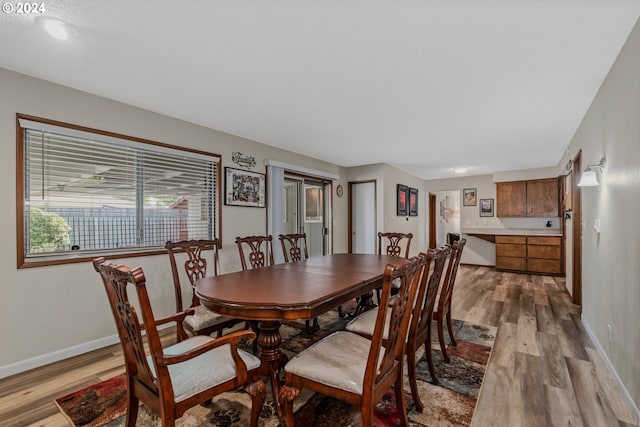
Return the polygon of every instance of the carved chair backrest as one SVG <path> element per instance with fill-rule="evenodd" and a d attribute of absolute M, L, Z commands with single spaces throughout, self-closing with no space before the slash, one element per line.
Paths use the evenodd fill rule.
<path fill-rule="evenodd" d="M 378 254 L 383 254 L 393 256 L 408 258 L 409 254 L 410 245 L 413 234 L 409 233 L 385 232 L 386 233 L 378 232 Z M 402 254 L 402 248 L 403 240 L 406 242 L 405 247 L 404 254 Z M 383 249 L 383 244 L 386 245 Z"/>
<path fill-rule="evenodd" d="M 306 233 L 297 233 L 295 234 L 281 234 L 277 237 L 280 241 L 285 261 L 285 262 L 294 261 L 298 261 L 309 258 L 306 237 Z"/>
<path fill-rule="evenodd" d="M 434 307 L 446 260 L 450 250 L 449 246 L 442 246 L 435 249 L 429 249 L 425 255 L 428 261 L 426 266 L 423 270 L 421 277 L 409 331 L 409 336 L 419 336 L 424 334 L 431 325 Z M 430 264 L 433 264 L 433 268 L 430 268 Z"/>
<path fill-rule="evenodd" d="M 437 311 L 442 313 L 443 315 L 447 313 L 451 310 L 451 302 L 454 285 L 463 250 L 467 240 L 463 238 L 453 243 L 447 269 L 440 294 L 439 305 Z"/>
<path fill-rule="evenodd" d="M 403 363 L 405 341 L 411 312 L 420 278 L 420 272 L 426 263 L 426 257 L 418 256 L 407 260 L 403 259 L 394 264 L 387 265 L 384 273 L 380 306 L 385 307 L 389 305 L 393 280 L 399 279 L 400 286 L 391 306 L 391 310 L 378 310 L 377 316 L 366 367 L 364 383 L 364 390 L 373 390 L 375 386 L 385 380 L 393 369 L 398 369 L 398 365 Z M 385 324 L 389 324 L 388 339 L 384 339 Z M 383 346 L 385 347 L 384 356 L 379 364 L 379 359 Z"/>
<path fill-rule="evenodd" d="M 156 364 L 154 355 L 162 355 L 162 346 L 146 289 L 145 276 L 141 268 L 131 269 L 122 265 L 116 265 L 106 262 L 103 257 L 93 260 L 94 268 L 101 276 L 109 301 L 111 310 L 116 324 L 124 355 L 126 368 L 128 376 L 141 383 L 153 393 L 159 396 L 159 386 L 168 388 L 162 390 L 165 396 L 173 397 L 173 392 L 167 368 Z M 152 356 L 158 381 L 155 380 L 147 361 L 140 320 L 135 308 L 130 302 L 127 291 L 129 285 L 136 292 L 143 323 L 148 342 L 149 352 Z"/>
<path fill-rule="evenodd" d="M 254 269 L 273 265 L 274 261 L 272 245 L 272 235 L 260 236 L 236 237 L 235 241 L 238 247 L 242 268 L 243 270 Z M 244 250 L 245 246 L 248 250 L 248 255 L 249 265 L 247 265 L 247 260 Z"/>
<path fill-rule="evenodd" d="M 219 241 L 217 238 L 212 240 L 203 239 L 197 240 L 168 241 L 165 245 L 169 255 L 173 278 L 176 301 L 176 311 L 180 312 L 184 310 L 182 299 L 182 287 L 180 277 L 181 270 L 178 267 L 176 256 L 177 253 L 186 253 L 186 259 L 183 266 L 191 288 L 191 302 L 189 307 L 200 305 L 200 300 L 196 296 L 194 287 L 197 280 L 207 276 L 207 274 L 216 276 L 220 273 L 219 260 Z"/>

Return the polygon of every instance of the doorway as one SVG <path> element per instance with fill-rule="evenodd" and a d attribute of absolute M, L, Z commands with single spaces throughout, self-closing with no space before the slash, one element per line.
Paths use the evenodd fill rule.
<path fill-rule="evenodd" d="M 349 182 L 349 191 L 348 214 L 349 228 L 348 249 L 349 253 L 376 253 L 377 249 L 376 200 L 376 180 L 367 181 Z"/>
<path fill-rule="evenodd" d="M 429 247 L 432 248 L 443 245 L 447 243 L 451 244 L 460 237 L 460 190 L 453 190 L 451 191 L 440 191 L 429 194 Z"/>
<path fill-rule="evenodd" d="M 283 234 L 306 233 L 309 257 L 326 255 L 330 246 L 328 239 L 330 235 L 328 231 L 328 203 L 327 196 L 329 192 L 327 191 L 328 183 L 324 181 L 292 176 L 284 176 L 284 203 Z"/>

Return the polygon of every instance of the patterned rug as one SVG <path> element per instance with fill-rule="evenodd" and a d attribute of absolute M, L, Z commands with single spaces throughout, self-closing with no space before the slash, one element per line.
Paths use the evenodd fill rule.
<path fill-rule="evenodd" d="M 409 410 L 408 414 L 412 427 L 465 426 L 470 425 L 484 373 L 496 332 L 496 327 L 468 324 L 454 319 L 453 324 L 458 343 L 457 347 L 447 347 L 451 362 L 444 363 L 438 344 L 433 342 L 433 353 L 436 372 L 440 382 L 438 386 L 431 384 L 422 348 L 418 354 L 417 375 L 419 392 L 425 407 L 423 414 L 415 411 L 406 377 L 404 386 L 405 397 Z M 55 403 L 74 427 L 120 427 L 124 425 L 126 409 L 126 381 L 124 376 L 118 376 L 57 399 Z M 214 398 L 211 403 L 190 409 L 177 422 L 178 427 L 234 427 L 249 426 L 250 397 L 242 391 L 224 393 Z M 294 403 L 296 426 L 313 427 L 361 426 L 361 417 L 358 409 L 329 397 L 304 390 Z M 283 337 L 282 350 L 290 357 L 336 330 L 342 329 L 348 320 L 337 317 L 337 312 L 333 311 L 319 317 L 320 330 L 312 334 L 306 334 L 303 323 L 287 322 L 282 325 L 281 332 Z M 399 425 L 394 393 L 391 389 L 376 406 L 375 427 L 389 427 Z M 261 413 L 260 422 L 263 427 L 277 427 L 278 422 L 272 400 L 269 395 Z M 136 425 L 140 427 L 159 427 L 159 419 L 141 404 Z"/>

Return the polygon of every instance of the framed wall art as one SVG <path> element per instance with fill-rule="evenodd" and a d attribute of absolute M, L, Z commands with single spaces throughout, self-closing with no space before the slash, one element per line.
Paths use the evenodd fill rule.
<path fill-rule="evenodd" d="M 494 215 L 494 199 L 480 199 L 480 217 L 493 217 Z"/>
<path fill-rule="evenodd" d="M 409 188 L 409 216 L 417 216 L 418 214 L 418 189 L 414 188 Z"/>
<path fill-rule="evenodd" d="M 266 201 L 265 180 L 266 174 L 225 167 L 225 196 L 224 201 L 225 205 L 255 207 L 265 207 Z"/>
<path fill-rule="evenodd" d="M 409 187 L 401 184 L 397 184 L 397 216 L 407 216 L 408 212 L 408 197 Z"/>
<path fill-rule="evenodd" d="M 476 206 L 477 204 L 477 189 L 475 188 L 466 188 L 464 189 L 463 190 L 463 206 Z"/>

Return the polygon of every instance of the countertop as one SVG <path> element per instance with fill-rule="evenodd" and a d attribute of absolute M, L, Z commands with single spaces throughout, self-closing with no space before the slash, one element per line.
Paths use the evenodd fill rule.
<path fill-rule="evenodd" d="M 471 227 L 461 227 L 461 233 L 468 234 L 499 235 L 503 235 L 548 236 L 562 236 L 562 232 L 556 228 L 500 228 L 478 227 L 473 228 Z"/>

